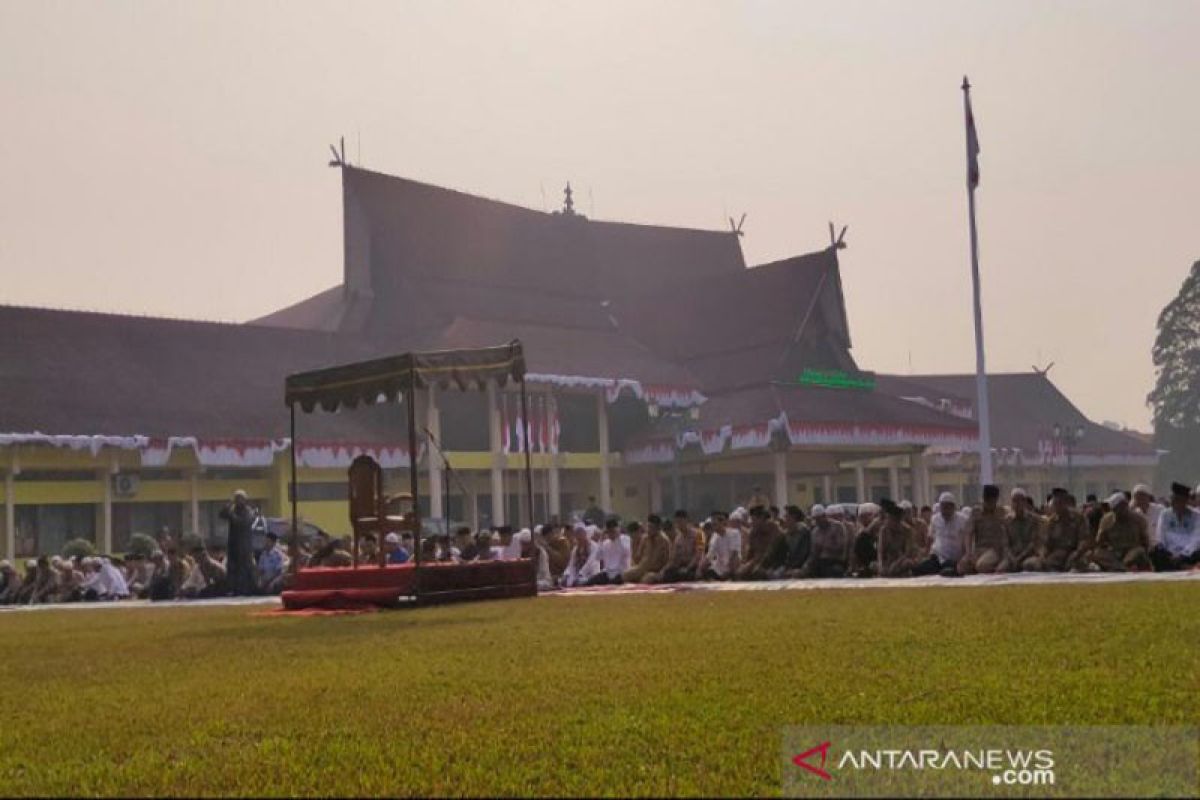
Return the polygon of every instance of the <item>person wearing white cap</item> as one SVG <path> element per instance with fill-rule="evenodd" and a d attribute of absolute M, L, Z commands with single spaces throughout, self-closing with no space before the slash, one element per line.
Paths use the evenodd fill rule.
<path fill-rule="evenodd" d="M 228 523 L 226 550 L 227 587 L 230 594 L 237 596 L 251 595 L 256 593 L 257 583 L 253 558 L 252 533 L 254 522 L 259 517 L 258 510 L 248 504 L 246 492 L 240 489 L 234 492 L 232 502 L 223 507 L 219 512 L 219 517 Z"/>
<path fill-rule="evenodd" d="M 388 533 L 384 539 L 384 551 L 387 564 L 402 564 L 410 561 L 411 555 L 407 549 L 403 546 L 401 538 L 395 531 Z"/>
<path fill-rule="evenodd" d="M 1166 506 L 1156 502 L 1154 492 L 1147 484 L 1139 484 L 1134 487 L 1131 508 L 1133 512 L 1140 514 L 1146 519 L 1151 538 L 1153 544 L 1158 544 L 1156 540 L 1158 521 Z"/>
<path fill-rule="evenodd" d="M 714 513 L 704 528 L 704 532 L 707 536 L 707 545 L 702 572 L 703 577 L 708 580 L 727 580 L 736 573 L 740 565 L 743 528 L 746 522 L 746 511 L 739 507 L 730 516 L 720 512 Z"/>
<path fill-rule="evenodd" d="M 802 569 L 802 576 L 806 578 L 840 578 L 847 574 L 850 559 L 851 537 L 847 528 L 842 522 L 833 518 L 822 504 L 815 504 L 810 509 L 812 544 L 808 561 Z"/>
<path fill-rule="evenodd" d="M 1010 511 L 1007 521 L 1009 545 L 1009 559 L 998 571 L 1002 572 L 1041 571 L 1042 565 L 1038 552 L 1042 539 L 1042 518 L 1033 511 L 1029 497 L 1022 488 L 1014 488 L 1010 494 Z"/>
<path fill-rule="evenodd" d="M 572 530 L 573 543 L 560 579 L 560 585 L 564 588 L 586 585 L 601 569 L 599 547 L 588 535 L 587 527 L 577 523 Z"/>
<path fill-rule="evenodd" d="M 938 497 L 938 509 L 930 522 L 932 543 L 929 557 L 914 567 L 913 575 L 925 575 L 938 574 L 949 577 L 958 575 L 957 565 L 964 552 L 963 540 L 967 519 L 958 513 L 956 499 L 952 493 L 944 492 Z"/>
<path fill-rule="evenodd" d="M 1131 510 L 1130 500 L 1122 493 L 1117 491 L 1107 501 L 1111 509 L 1101 520 L 1097 532 L 1095 545 L 1090 554 L 1090 561 L 1102 570 L 1111 572 L 1146 571 L 1151 569 L 1149 554 L 1151 547 L 1147 522 L 1143 516 Z"/>

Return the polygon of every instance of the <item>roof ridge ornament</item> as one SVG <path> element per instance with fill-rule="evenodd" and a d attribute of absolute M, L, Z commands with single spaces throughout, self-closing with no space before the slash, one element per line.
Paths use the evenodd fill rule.
<path fill-rule="evenodd" d="M 573 192 L 569 180 L 566 184 L 564 191 L 564 199 L 562 211 L 561 213 L 565 216 L 574 216 L 575 214 L 573 198 L 572 199 Z"/>

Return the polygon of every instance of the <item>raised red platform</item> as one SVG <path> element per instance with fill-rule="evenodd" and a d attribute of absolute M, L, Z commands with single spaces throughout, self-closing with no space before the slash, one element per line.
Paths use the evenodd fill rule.
<path fill-rule="evenodd" d="M 282 593 L 283 606 L 288 609 L 315 608 L 349 608 L 367 606 L 395 607 L 412 598 L 417 587 L 417 568 L 411 563 L 401 565 L 303 569 L 298 572 L 294 586 Z M 530 596 L 537 594 L 535 569 L 530 558 L 511 561 L 490 561 L 461 564 L 442 563 L 424 564 L 420 567 L 418 603 L 427 604 L 470 600 Z"/>

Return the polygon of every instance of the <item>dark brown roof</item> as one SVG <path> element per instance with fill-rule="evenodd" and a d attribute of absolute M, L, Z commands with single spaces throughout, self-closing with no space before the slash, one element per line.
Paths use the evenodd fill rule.
<path fill-rule="evenodd" d="M 251 326 L 16 307 L 0 307 L 0 428 L 0 432 L 97 435 L 195 436 L 210 439 L 280 438 L 287 435 L 288 417 L 283 401 L 284 377 L 289 373 L 383 355 L 361 341 L 325 333 Z M 403 436 L 392 436 L 387 423 L 397 409 L 378 407 L 351 415 L 315 415 L 300 424 L 310 435 L 349 441 L 403 441 Z"/>
<path fill-rule="evenodd" d="M 1044 375 L 1032 372 L 988 374 L 988 385 L 992 448 L 1017 448 L 1026 453 L 1038 453 L 1041 445 L 1051 439 L 1053 425 L 1083 426 L 1085 433 L 1082 441 L 1072 449 L 1079 454 L 1153 456 L 1156 452 L 1150 444 L 1137 438 L 1092 422 Z M 975 407 L 975 374 L 929 375 L 908 376 L 877 376 L 879 389 L 900 397 L 922 397 L 936 404 L 942 398 Z"/>
<path fill-rule="evenodd" d="M 365 215 L 370 235 L 370 257 L 375 294 L 386 297 L 399 278 L 419 276 L 483 287 L 523 288 L 566 297 L 588 297 L 601 300 L 743 269 L 745 265 L 738 237 L 729 231 L 713 231 L 588 220 L 582 217 L 546 213 L 385 174 L 349 167 L 342 170 L 345 189 Z"/>
<path fill-rule="evenodd" d="M 785 413 L 791 423 L 811 424 L 854 423 L 901 426 L 973 433 L 976 427 L 974 422 L 911 403 L 878 391 L 832 389 L 816 387 L 777 385 L 757 387 L 711 396 L 701 409 L 701 428 L 725 424 L 735 425 L 757 424 Z"/>
<path fill-rule="evenodd" d="M 854 370 L 836 250 L 830 249 L 616 301 L 612 306 L 621 328 L 660 354 L 679 361 L 698 377 L 704 390 L 714 392 L 793 378 L 805 368 Z"/>

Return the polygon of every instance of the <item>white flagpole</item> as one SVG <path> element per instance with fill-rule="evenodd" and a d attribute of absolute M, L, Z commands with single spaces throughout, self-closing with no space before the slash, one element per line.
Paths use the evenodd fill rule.
<path fill-rule="evenodd" d="M 980 471 L 980 484 L 985 485 L 993 483 L 993 468 L 991 452 L 990 422 L 982 320 L 981 297 L 975 206 L 975 191 L 978 181 L 978 141 L 970 101 L 970 85 L 965 75 L 962 86 L 964 101 L 964 110 L 967 132 L 969 229 L 972 268 L 974 323 L 976 351 L 976 386 L 977 398 L 976 407 L 979 433 Z"/>

